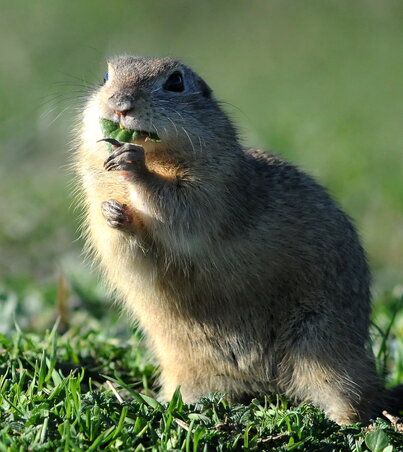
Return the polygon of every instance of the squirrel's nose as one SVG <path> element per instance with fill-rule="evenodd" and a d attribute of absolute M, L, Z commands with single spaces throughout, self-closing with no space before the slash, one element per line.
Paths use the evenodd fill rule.
<path fill-rule="evenodd" d="M 108 100 L 108 104 L 111 109 L 117 114 L 124 117 L 128 112 L 134 108 L 134 98 L 130 95 L 122 93 L 117 92 L 110 96 Z"/>

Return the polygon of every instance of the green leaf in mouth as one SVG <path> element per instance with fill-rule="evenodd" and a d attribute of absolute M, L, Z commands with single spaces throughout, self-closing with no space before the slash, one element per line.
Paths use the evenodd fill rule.
<path fill-rule="evenodd" d="M 156 142 L 160 142 L 161 140 L 158 135 L 152 132 L 122 128 L 120 127 L 119 123 L 114 122 L 107 119 L 100 119 L 101 128 L 103 133 L 104 138 L 112 138 L 117 140 L 121 142 L 131 142 L 135 140 L 140 137 L 146 137 L 152 141 Z M 112 152 L 112 147 L 110 143 L 108 143 L 108 147 L 110 152 Z"/>

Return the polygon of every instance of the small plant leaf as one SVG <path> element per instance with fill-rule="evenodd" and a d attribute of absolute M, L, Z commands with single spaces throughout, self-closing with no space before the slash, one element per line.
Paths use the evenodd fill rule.
<path fill-rule="evenodd" d="M 383 430 L 379 429 L 377 429 L 367 434 L 365 438 L 365 442 L 366 446 L 370 449 L 371 452 L 383 452 L 386 447 L 389 446 L 389 439 L 387 435 Z"/>

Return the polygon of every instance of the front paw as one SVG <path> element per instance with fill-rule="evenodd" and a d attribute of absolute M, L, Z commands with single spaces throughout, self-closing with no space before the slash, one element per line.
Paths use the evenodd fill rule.
<path fill-rule="evenodd" d="M 129 143 L 124 143 L 111 154 L 104 163 L 104 168 L 108 171 L 140 171 L 145 169 L 145 162 L 144 149 L 140 146 Z"/>
<path fill-rule="evenodd" d="M 128 207 L 126 204 L 122 204 L 115 200 L 111 199 L 106 201 L 102 202 L 101 206 L 101 210 L 104 217 L 108 225 L 113 228 L 118 229 L 130 229 L 133 225 L 133 219 Z"/>

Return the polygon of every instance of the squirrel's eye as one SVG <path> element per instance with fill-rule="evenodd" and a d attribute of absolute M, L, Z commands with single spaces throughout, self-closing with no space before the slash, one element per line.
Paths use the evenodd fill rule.
<path fill-rule="evenodd" d="M 165 90 L 176 92 L 182 92 L 184 89 L 183 76 L 178 70 L 170 75 L 163 86 Z"/>
<path fill-rule="evenodd" d="M 105 84 L 108 79 L 109 78 L 108 73 L 105 73 L 103 81 L 104 81 Z"/>

